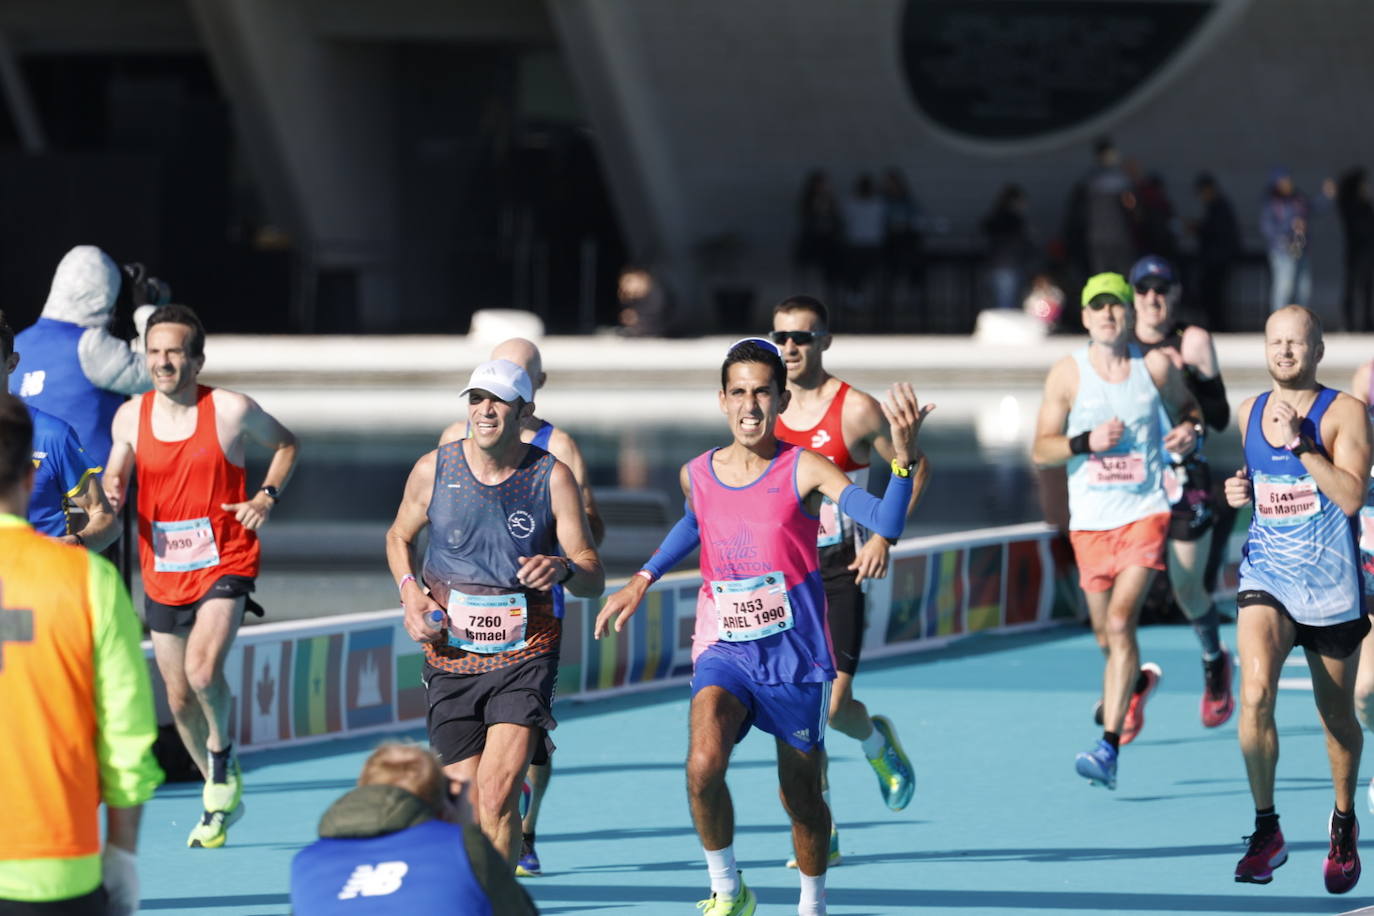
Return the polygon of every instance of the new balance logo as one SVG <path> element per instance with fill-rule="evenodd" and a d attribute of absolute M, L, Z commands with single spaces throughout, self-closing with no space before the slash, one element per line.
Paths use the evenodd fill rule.
<path fill-rule="evenodd" d="M 408 864 L 403 861 L 380 862 L 376 865 L 360 865 L 353 871 L 344 887 L 337 896 L 340 900 L 352 899 L 360 896 L 369 897 L 389 895 L 400 889 L 403 877 L 408 873 Z"/>
<path fill-rule="evenodd" d="M 803 741 L 810 741 L 810 733 L 809 728 L 805 728 L 793 732 L 793 736 Z"/>

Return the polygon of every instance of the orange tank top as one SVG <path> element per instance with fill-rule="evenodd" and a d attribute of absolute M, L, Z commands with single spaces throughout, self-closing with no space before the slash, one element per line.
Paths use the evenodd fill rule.
<path fill-rule="evenodd" d="M 844 439 L 842 421 L 844 400 L 851 386 L 841 380 L 840 386 L 819 422 L 808 430 L 795 430 L 785 424 L 781 416 L 776 420 L 775 434 L 780 440 L 812 450 L 825 456 L 846 473 L 868 467 L 868 465 L 855 462 L 848 449 Z"/>
<path fill-rule="evenodd" d="M 0 724 L 6 750 L 0 754 L 0 806 L 5 824 L 0 830 L 0 860 L 70 858 L 94 855 L 100 851 L 98 812 L 101 801 L 100 778 L 96 749 L 95 670 L 86 550 L 64 545 L 20 525 L 0 527 Z"/>
<path fill-rule="evenodd" d="M 217 437 L 212 387 L 198 386 L 196 429 L 188 439 L 171 442 L 155 439 L 152 428 L 153 391 L 142 395 L 136 458 L 138 480 L 139 554 L 145 594 L 158 603 L 181 606 L 199 601 L 222 575 L 257 576 L 260 548 L 256 534 L 243 527 L 223 505 L 245 500 L 245 469 L 228 461 Z"/>

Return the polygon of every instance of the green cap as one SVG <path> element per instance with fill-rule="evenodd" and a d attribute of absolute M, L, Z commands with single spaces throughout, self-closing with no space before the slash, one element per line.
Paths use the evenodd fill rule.
<path fill-rule="evenodd" d="M 1082 291 L 1081 305 L 1086 307 L 1093 298 L 1103 294 L 1110 294 L 1126 305 L 1133 305 L 1133 292 L 1132 288 L 1125 278 L 1120 273 L 1107 272 L 1094 275 L 1088 279 Z"/>

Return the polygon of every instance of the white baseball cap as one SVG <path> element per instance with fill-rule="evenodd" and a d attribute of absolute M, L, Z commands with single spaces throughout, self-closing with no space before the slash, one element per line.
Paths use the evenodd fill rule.
<path fill-rule="evenodd" d="M 475 368 L 466 386 L 459 394 L 464 395 L 473 390 L 487 391 L 504 401 L 511 402 L 518 398 L 528 403 L 533 401 L 533 386 L 527 373 L 520 365 L 509 360 L 499 359 L 482 363 Z"/>

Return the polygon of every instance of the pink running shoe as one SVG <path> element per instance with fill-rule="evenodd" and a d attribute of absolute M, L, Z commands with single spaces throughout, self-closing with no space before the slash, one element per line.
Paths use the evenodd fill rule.
<path fill-rule="evenodd" d="M 1244 838 L 1248 843 L 1247 851 L 1237 865 L 1235 872 L 1235 881 L 1243 883 L 1268 884 L 1273 880 L 1273 871 L 1287 862 L 1288 853 L 1281 829 L 1276 829 L 1271 832 L 1265 833 L 1257 832 Z"/>
<path fill-rule="evenodd" d="M 1136 738 L 1144 724 L 1144 706 L 1150 696 L 1158 685 L 1162 677 L 1162 670 L 1158 664 L 1149 662 L 1141 666 L 1140 672 L 1145 678 L 1146 683 L 1143 689 L 1132 694 L 1124 720 L 1120 737 L 1120 744 L 1124 746 Z"/>
<path fill-rule="evenodd" d="M 1348 831 L 1337 831 L 1334 811 L 1330 819 L 1330 851 L 1324 865 L 1324 878 L 1327 891 L 1333 894 L 1344 894 L 1356 886 L 1361 874 L 1361 865 L 1357 848 L 1357 844 L 1359 833 L 1358 824 L 1352 812 L 1351 819 L 1352 823 Z"/>
<path fill-rule="evenodd" d="M 1223 648 L 1221 657 L 1213 662 L 1204 662 L 1205 689 L 1200 704 L 1200 713 L 1202 722 L 1206 728 L 1216 728 L 1227 722 L 1234 712 L 1235 702 L 1231 687 L 1233 676 L 1233 663 L 1231 654 Z"/>

